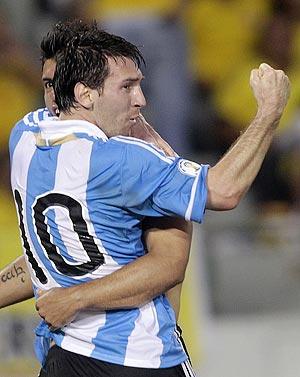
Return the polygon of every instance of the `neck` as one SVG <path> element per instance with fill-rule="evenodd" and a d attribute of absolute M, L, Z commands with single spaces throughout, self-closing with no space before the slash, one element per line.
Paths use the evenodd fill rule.
<path fill-rule="evenodd" d="M 97 126 L 98 126 L 95 121 L 89 114 L 83 111 L 78 111 L 74 109 L 71 109 L 70 112 L 61 112 L 59 116 L 59 120 L 84 120 L 94 124 Z"/>
<path fill-rule="evenodd" d="M 78 110 L 73 108 L 69 110 L 71 111 L 69 112 L 61 112 L 58 118 L 60 120 L 81 120 L 86 121 L 95 125 L 96 126 L 107 135 L 108 135 L 100 126 L 93 116 L 88 112 L 84 110 Z"/>

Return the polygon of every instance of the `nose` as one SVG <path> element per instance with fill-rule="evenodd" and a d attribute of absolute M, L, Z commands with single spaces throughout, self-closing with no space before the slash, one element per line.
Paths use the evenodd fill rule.
<path fill-rule="evenodd" d="M 137 87 L 135 92 L 134 101 L 134 106 L 137 107 L 141 108 L 146 106 L 146 100 L 141 87 Z"/>

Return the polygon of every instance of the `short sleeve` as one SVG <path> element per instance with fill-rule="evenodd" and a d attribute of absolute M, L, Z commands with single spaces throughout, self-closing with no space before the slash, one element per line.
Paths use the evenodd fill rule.
<path fill-rule="evenodd" d="M 135 213 L 147 216 L 178 216 L 183 217 L 187 220 L 191 220 L 201 222 L 204 214 L 207 195 L 206 180 L 209 165 L 200 165 L 194 162 L 183 159 L 179 157 L 174 158 L 168 157 L 161 151 L 150 144 L 129 138 L 119 138 L 126 144 L 121 169 L 122 202 L 123 206 Z"/>

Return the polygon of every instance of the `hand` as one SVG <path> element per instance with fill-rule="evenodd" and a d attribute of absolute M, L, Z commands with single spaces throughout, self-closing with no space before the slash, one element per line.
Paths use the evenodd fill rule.
<path fill-rule="evenodd" d="M 165 155 L 173 157 L 177 155 L 176 154 L 175 152 L 165 140 L 154 130 L 152 126 L 150 126 L 142 115 L 139 115 L 139 116 L 136 121 L 136 124 L 131 128 L 129 137 L 130 136 L 140 139 L 153 144 L 157 147 L 164 151 Z"/>
<path fill-rule="evenodd" d="M 250 78 L 250 84 L 251 86 L 258 105 L 258 115 L 267 117 L 270 116 L 274 118 L 275 124 L 277 126 L 279 120 L 287 103 L 290 92 L 290 83 L 288 78 L 282 70 L 276 70 L 267 64 L 263 63 L 256 69 L 252 70 Z"/>
<path fill-rule="evenodd" d="M 61 328 L 71 322 L 74 318 L 78 310 L 77 303 L 78 300 L 73 295 L 74 290 L 71 288 L 53 288 L 46 291 L 38 290 L 38 298 L 36 302 L 36 309 L 41 318 L 43 318 L 49 326 L 51 330 L 55 330 Z"/>

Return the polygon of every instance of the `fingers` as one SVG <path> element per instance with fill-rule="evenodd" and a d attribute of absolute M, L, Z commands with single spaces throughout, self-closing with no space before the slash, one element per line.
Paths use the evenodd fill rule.
<path fill-rule="evenodd" d="M 288 99 L 290 90 L 290 86 L 289 79 L 282 70 L 276 70 L 266 63 L 262 63 L 258 68 L 251 71 L 250 78 L 250 82 L 258 107 L 258 114 L 270 117 L 273 119 L 272 126 L 277 127 Z"/>
<path fill-rule="evenodd" d="M 251 71 L 250 78 L 250 83 L 253 88 L 253 85 L 257 84 L 257 83 L 259 79 L 259 71 L 258 69 L 254 69 Z"/>
<path fill-rule="evenodd" d="M 263 77 L 265 73 L 270 72 L 275 70 L 269 65 L 265 63 L 261 63 L 263 64 L 260 64 L 258 71 L 258 75 L 261 79 Z"/>

